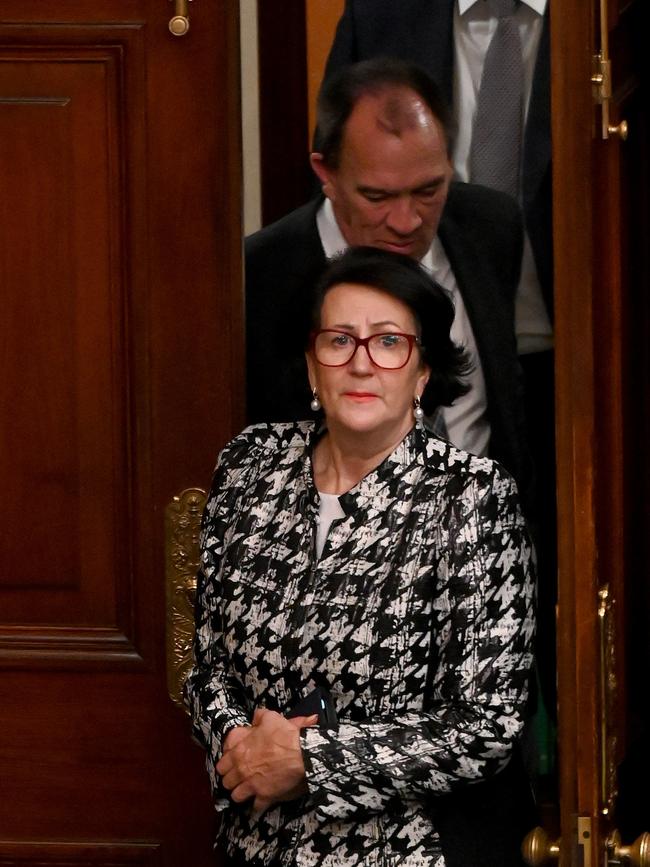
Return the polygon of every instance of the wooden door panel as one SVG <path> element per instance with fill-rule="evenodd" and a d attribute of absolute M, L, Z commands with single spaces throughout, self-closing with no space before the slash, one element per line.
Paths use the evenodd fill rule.
<path fill-rule="evenodd" d="M 174 7 L 165 0 L 24 0 L 19 5 L 0 0 L 0 280 L 4 312 L 0 329 L 0 472 L 3 482 L 0 519 L 0 864 L 211 865 L 212 811 L 202 752 L 191 742 L 188 721 L 166 696 L 164 510 L 172 496 L 192 484 L 207 487 L 218 449 L 242 426 L 243 414 L 238 13 L 237 3 L 206 0 L 192 4 L 190 34 L 178 40 L 166 28 Z"/>
<path fill-rule="evenodd" d="M 562 864 L 606 864 L 606 839 L 624 815 L 616 813 L 617 770 L 629 746 L 629 688 L 637 694 L 650 662 L 647 639 L 648 599 L 644 578 L 648 571 L 647 538 L 648 518 L 640 515 L 636 504 L 647 500 L 649 490 L 647 441 L 639 432 L 648 430 L 648 261 L 647 234 L 650 199 L 647 168 L 647 81 L 643 73 L 642 2 L 611 3 L 602 36 L 598 17 L 607 4 L 574 2 L 552 6 L 554 217 L 556 296 L 557 432 L 559 529 L 559 736 L 562 820 Z M 596 104 L 592 77 L 598 50 L 611 59 L 612 87 L 604 108 Z M 629 140 L 623 142 L 616 127 L 624 119 L 630 121 Z M 648 787 L 639 775 L 635 799 Z M 590 832 L 581 838 L 577 832 L 581 818 Z M 629 626 L 645 625 L 632 636 Z M 638 826 L 633 835 L 650 828 Z"/>
<path fill-rule="evenodd" d="M 26 843 L 0 844 L 0 867 L 19 867 L 26 864 L 32 867 L 148 867 L 158 867 L 162 863 L 160 859 L 160 849 L 159 845 L 140 844 L 114 845 L 99 842 L 80 844 L 48 844 Z"/>
<path fill-rule="evenodd" d="M 130 437 L 129 383 L 135 380 L 127 345 L 138 337 L 130 333 L 126 306 L 129 255 L 123 216 L 128 205 L 123 165 L 142 163 L 141 132 L 129 138 L 127 103 L 134 117 L 142 114 L 144 91 L 137 85 L 125 58 L 142 54 L 142 40 L 136 28 L 111 29 L 110 42 L 102 46 L 98 27 L 58 27 L 24 28 L 0 54 L 0 152 L 3 165 L 12 167 L 3 177 L 2 224 L 11 228 L 3 272 L 9 310 L 3 333 L 4 374 L 0 390 L 6 424 L 0 460 L 6 495 L 0 506 L 2 577 L 0 584 L 0 654 L 29 653 L 32 660 L 74 653 L 74 657 L 117 654 L 139 660 L 135 646 L 131 495 L 136 449 Z M 124 99 L 124 81 L 130 101 Z"/>
<path fill-rule="evenodd" d="M 152 686 L 147 676 L 87 673 L 71 675 L 66 672 L 51 672 L 46 678 L 16 672 L 3 674 L 2 711 L 3 739 L 1 744 L 3 808 L 0 839 L 32 841 L 85 840 L 156 842 L 163 847 L 169 865 L 182 864 L 181 853 L 195 851 L 204 858 L 199 863 L 210 864 L 210 796 L 201 750 L 189 742 L 187 718 L 171 705 L 163 686 Z M 19 704 L 22 714 L 7 714 L 7 709 Z M 185 810 L 180 809 L 176 799 L 187 805 Z M 168 846 L 176 857 L 176 861 L 167 851 Z"/>

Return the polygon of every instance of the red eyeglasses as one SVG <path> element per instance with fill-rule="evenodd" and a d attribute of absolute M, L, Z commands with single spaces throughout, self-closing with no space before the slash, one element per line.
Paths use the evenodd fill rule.
<path fill-rule="evenodd" d="M 332 329 L 323 329 L 311 333 L 310 345 L 319 364 L 329 367 L 340 367 L 350 362 L 360 346 L 365 347 L 371 362 L 379 368 L 393 370 L 400 369 L 408 363 L 415 345 L 421 346 L 419 338 L 415 335 L 396 332 L 379 333 L 361 339 L 348 332 Z"/>

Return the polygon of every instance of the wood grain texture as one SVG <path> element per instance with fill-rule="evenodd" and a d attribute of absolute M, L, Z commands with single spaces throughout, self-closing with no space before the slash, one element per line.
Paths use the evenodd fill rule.
<path fill-rule="evenodd" d="M 616 766 L 625 754 L 629 723 L 626 683 L 629 678 L 629 594 L 642 601 L 633 564 L 648 566 L 647 543 L 632 529 L 639 524 L 633 493 L 648 495 L 647 448 L 638 438 L 638 429 L 648 429 L 647 379 L 634 360 L 647 355 L 648 303 L 636 287 L 639 273 L 648 273 L 648 252 L 631 227 L 648 224 L 648 182 L 638 145 L 630 148 L 615 137 L 602 139 L 600 107 L 594 103 L 590 81 L 593 54 L 600 48 L 596 13 L 598 4 L 551 4 L 554 191 L 559 580 L 558 645 L 560 787 L 562 814 L 563 864 L 580 863 L 575 834 L 575 816 L 592 817 L 591 863 L 602 862 L 605 836 L 614 828 L 610 816 L 603 816 L 603 776 L 615 777 Z M 634 46 L 642 4 L 610 5 L 609 28 L 614 83 L 611 122 L 617 124 L 631 105 L 637 103 L 637 133 L 647 142 L 647 98 L 642 95 L 642 55 Z M 612 669 L 604 684 L 609 698 L 601 702 L 598 591 L 608 585 L 612 608 L 614 643 L 606 652 Z M 603 767 L 603 743 L 608 747 L 607 767 Z M 603 711 L 610 710 L 603 730 Z"/>
<path fill-rule="evenodd" d="M 12 843 L 0 841 L 0 867 L 77 867 L 90 867 L 96 865 L 100 867 L 157 867 L 161 865 L 159 844 L 154 843 L 125 843 L 121 842 L 109 843 L 104 842 L 76 844 L 70 843 Z"/>
<path fill-rule="evenodd" d="M 309 150 L 306 21 L 305 0 L 284 0 L 281 15 L 276 5 L 265 0 L 258 0 L 260 143 L 262 198 L 262 224 L 267 225 L 307 201 L 315 188 L 309 161 Z"/>
<path fill-rule="evenodd" d="M 166 696 L 164 508 L 175 493 L 194 484 L 207 488 L 218 450 L 243 424 L 243 301 L 242 297 L 238 16 L 237 3 L 205 0 L 192 5 L 190 34 L 177 40 L 167 31 L 170 4 L 144 0 L 90 0 L 86 3 L 0 0 L 0 283 L 7 312 L 0 333 L 0 452 L 6 489 L 0 507 L 2 574 L 0 581 L 0 840 L 11 841 L 0 852 L 17 863 L 213 865 L 211 803 L 202 753 L 191 742 L 186 718 Z M 130 841 L 151 841 L 149 850 Z"/>

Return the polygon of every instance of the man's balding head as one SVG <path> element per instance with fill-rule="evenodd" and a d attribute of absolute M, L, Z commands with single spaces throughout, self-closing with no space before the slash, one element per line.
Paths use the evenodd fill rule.
<path fill-rule="evenodd" d="M 320 95 L 321 150 L 312 154 L 312 166 L 321 181 L 324 193 L 331 201 L 339 227 L 348 245 L 368 245 L 391 250 L 421 259 L 428 250 L 437 231 L 451 176 L 445 127 L 446 110 L 437 104 L 437 90 L 424 73 L 409 65 L 396 61 L 369 61 L 346 68 Z M 423 79 L 433 91 L 435 112 L 432 108 L 432 93 L 421 84 Z M 413 77 L 419 83 L 417 89 L 411 86 Z"/>
<path fill-rule="evenodd" d="M 408 119 L 404 114 L 404 102 L 399 96 L 405 92 L 414 93 L 440 125 L 448 142 L 450 134 L 451 115 L 441 91 L 428 75 L 416 65 L 392 58 L 376 58 L 344 67 L 336 76 L 324 83 L 318 98 L 316 137 L 317 149 L 328 166 L 335 168 L 338 164 L 344 128 L 355 106 L 362 97 L 386 95 L 386 122 L 397 132 Z"/>

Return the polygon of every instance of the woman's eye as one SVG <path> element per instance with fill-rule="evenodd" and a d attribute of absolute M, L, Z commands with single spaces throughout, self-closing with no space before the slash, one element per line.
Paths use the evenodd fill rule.
<path fill-rule="evenodd" d="M 350 341 L 350 336 L 343 334 L 333 336 L 332 341 L 332 345 L 339 347 L 345 347 L 349 345 Z"/>
<path fill-rule="evenodd" d="M 391 348 L 399 344 L 402 339 L 399 335 L 386 334 L 380 336 L 380 343 L 383 348 Z"/>

